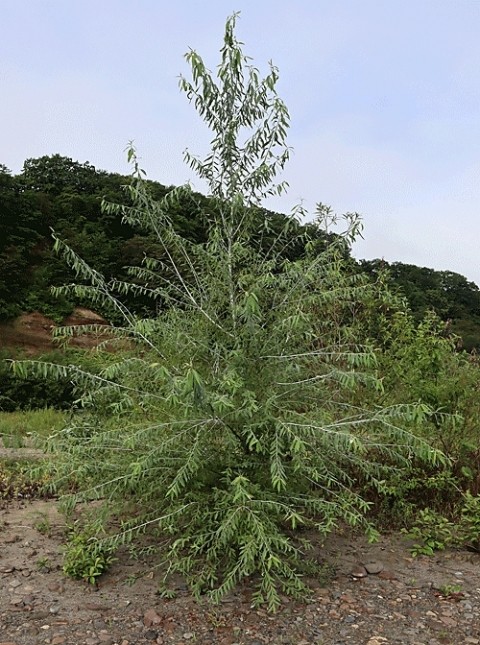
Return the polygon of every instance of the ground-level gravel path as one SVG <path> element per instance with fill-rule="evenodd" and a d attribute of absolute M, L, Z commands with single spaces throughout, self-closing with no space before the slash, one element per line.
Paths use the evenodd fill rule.
<path fill-rule="evenodd" d="M 120 559 L 101 581 L 98 590 L 64 577 L 61 568 L 62 517 L 56 512 L 54 501 L 36 501 L 29 502 L 9 501 L 0 506 L 0 645 L 127 645 L 154 644 L 191 645 L 195 644 L 244 645 L 282 644 L 295 645 L 401 645 L 480 645 L 480 555 L 466 552 L 443 552 L 432 558 L 412 558 L 405 542 L 398 536 L 387 536 L 375 545 L 368 545 L 363 538 L 335 535 L 321 547 L 327 567 L 335 572 L 331 581 L 313 580 L 313 591 L 308 602 L 300 603 L 287 600 L 276 615 L 251 608 L 251 591 L 247 584 L 216 607 L 194 602 L 180 585 L 176 599 L 164 600 L 156 594 L 158 582 L 151 563 Z"/>

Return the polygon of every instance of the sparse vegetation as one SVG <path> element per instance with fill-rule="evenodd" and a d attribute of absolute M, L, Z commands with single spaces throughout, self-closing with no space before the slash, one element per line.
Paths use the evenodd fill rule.
<path fill-rule="evenodd" d="M 50 520 L 48 516 L 45 512 L 43 512 L 36 515 L 34 526 L 39 533 L 43 535 L 50 535 L 52 529 Z"/>
<path fill-rule="evenodd" d="M 0 500 L 21 499 L 30 499 L 42 496 L 47 494 L 49 480 L 42 467 L 32 467 L 32 462 L 25 460 L 21 460 L 9 458 L 0 458 Z"/>

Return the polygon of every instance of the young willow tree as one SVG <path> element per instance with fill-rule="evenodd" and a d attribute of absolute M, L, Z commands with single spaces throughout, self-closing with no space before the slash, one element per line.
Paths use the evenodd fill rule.
<path fill-rule="evenodd" d="M 57 239 L 57 247 L 87 285 L 65 287 L 81 296 L 112 305 L 125 324 L 108 331 L 120 339 L 126 353 L 96 376 L 72 367 L 38 366 L 43 373 L 69 375 L 77 383 L 82 410 L 53 442 L 56 470 L 66 481 L 74 472 L 81 490 L 69 498 L 71 503 L 94 498 L 104 499 L 104 510 L 124 519 L 120 533 L 108 538 L 113 545 L 127 542 L 148 529 L 157 536 L 167 578 L 173 571 L 185 575 L 195 593 L 207 593 L 216 601 L 247 576 L 257 581 L 255 601 L 276 609 L 282 592 L 298 595 L 305 590 L 302 578 L 308 542 L 298 527 L 314 528 L 325 535 L 340 521 L 374 532 L 363 517 L 369 505 L 355 492 L 358 479 L 380 490 L 387 469 L 407 467 L 412 453 L 434 461 L 439 457 L 413 432 L 426 408 L 402 406 L 368 409 L 368 391 L 382 386 L 375 378 L 375 353 L 360 337 L 355 315 L 372 294 L 366 281 L 345 271 L 345 252 L 359 222 L 350 217 L 345 235 L 336 235 L 321 253 L 305 238 L 305 259 L 293 262 L 286 261 L 288 246 L 298 244 L 296 218 L 285 218 L 283 229 L 273 235 L 262 213 L 261 200 L 286 188 L 274 180 L 290 155 L 285 141 L 289 123 L 288 109 L 275 91 L 279 73 L 273 64 L 264 79 L 248 61 L 235 34 L 236 14 L 227 20 L 218 73 L 213 76 L 195 50 L 186 54 L 193 80 L 181 79 L 179 84 L 213 134 L 210 152 L 204 160 L 186 153 L 186 162 L 207 182 L 213 201 L 206 244 L 194 245 L 176 233 L 168 213 L 190 188 L 173 189 L 161 202 L 153 201 L 132 147 L 128 153 L 133 169 L 130 192 L 132 206 L 105 204 L 104 208 L 154 235 L 163 252 L 160 257 L 147 259 L 141 268 L 132 269 L 132 284 L 108 283 Z M 139 321 L 120 302 L 126 291 L 150 296 L 158 301 L 158 317 Z"/>

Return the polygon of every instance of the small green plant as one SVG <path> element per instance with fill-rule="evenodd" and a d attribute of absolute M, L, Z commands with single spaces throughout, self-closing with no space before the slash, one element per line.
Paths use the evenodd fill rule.
<path fill-rule="evenodd" d="M 438 639 L 441 643 L 448 643 L 449 641 L 449 632 L 446 630 L 440 630 L 437 635 Z"/>
<path fill-rule="evenodd" d="M 457 595 L 457 594 L 461 593 L 462 586 L 459 584 L 445 584 L 438 587 L 438 592 L 439 590 L 440 594 L 446 598 Z"/>
<path fill-rule="evenodd" d="M 228 623 L 227 617 L 220 612 L 213 608 L 207 614 L 206 618 L 209 624 L 216 629 L 222 627 L 226 627 Z"/>
<path fill-rule="evenodd" d="M 36 562 L 36 565 L 39 571 L 46 573 L 50 572 L 51 568 L 52 568 L 52 564 L 49 558 L 45 556 L 41 556 Z"/>
<path fill-rule="evenodd" d="M 133 586 L 137 581 L 140 577 L 140 575 L 134 573 L 128 576 L 127 577 L 124 582 L 125 585 L 129 587 Z"/>
<path fill-rule="evenodd" d="M 169 587 L 163 582 L 158 588 L 157 593 L 161 598 L 168 599 L 175 599 L 177 596 L 177 592 L 173 589 Z"/>
<path fill-rule="evenodd" d="M 34 524 L 34 527 L 40 534 L 50 536 L 52 528 L 51 525 L 50 520 L 48 516 L 45 512 L 37 512 L 37 519 Z"/>
<path fill-rule="evenodd" d="M 459 526 L 459 531 L 462 537 L 462 542 L 478 552 L 480 549 L 480 495 L 473 496 L 468 490 L 464 496 L 464 501 Z"/>
<path fill-rule="evenodd" d="M 443 550 L 454 543 L 454 530 L 455 526 L 451 521 L 435 512 L 430 509 L 423 509 L 418 514 L 415 525 L 409 530 L 403 531 L 408 537 L 420 541 L 412 546 L 411 552 L 414 557 L 420 555 L 433 555 L 436 551 Z"/>
<path fill-rule="evenodd" d="M 98 538 L 94 532 L 85 527 L 81 532 L 74 526 L 70 528 L 70 533 L 65 550 L 63 568 L 64 573 L 70 577 L 77 579 L 82 579 L 91 584 L 96 584 L 97 580 L 109 567 L 115 559 L 114 554 L 115 549 Z"/>

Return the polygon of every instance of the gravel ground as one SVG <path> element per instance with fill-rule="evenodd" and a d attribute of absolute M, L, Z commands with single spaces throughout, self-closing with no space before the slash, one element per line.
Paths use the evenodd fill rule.
<path fill-rule="evenodd" d="M 312 579 L 313 590 L 309 602 L 299 603 L 286 599 L 280 611 L 274 615 L 251 608 L 251 591 L 246 584 L 218 606 L 193 601 L 180 584 L 176 599 L 164 600 L 156 594 L 158 582 L 151 563 L 120 559 L 101 580 L 98 589 L 63 577 L 61 569 L 61 546 L 64 530 L 54 502 L 37 500 L 30 502 L 4 502 L 0 509 L 0 645 L 137 645 L 149 643 L 183 645 L 197 644 L 246 645 L 280 644 L 297 645 L 397 644 L 426 645 L 453 644 L 480 645 L 480 555 L 466 552 L 443 552 L 432 558 L 412 558 L 404 540 L 398 536 L 387 536 L 375 545 L 368 545 L 363 538 L 335 535 L 317 548 L 334 574 L 328 583 Z"/>

